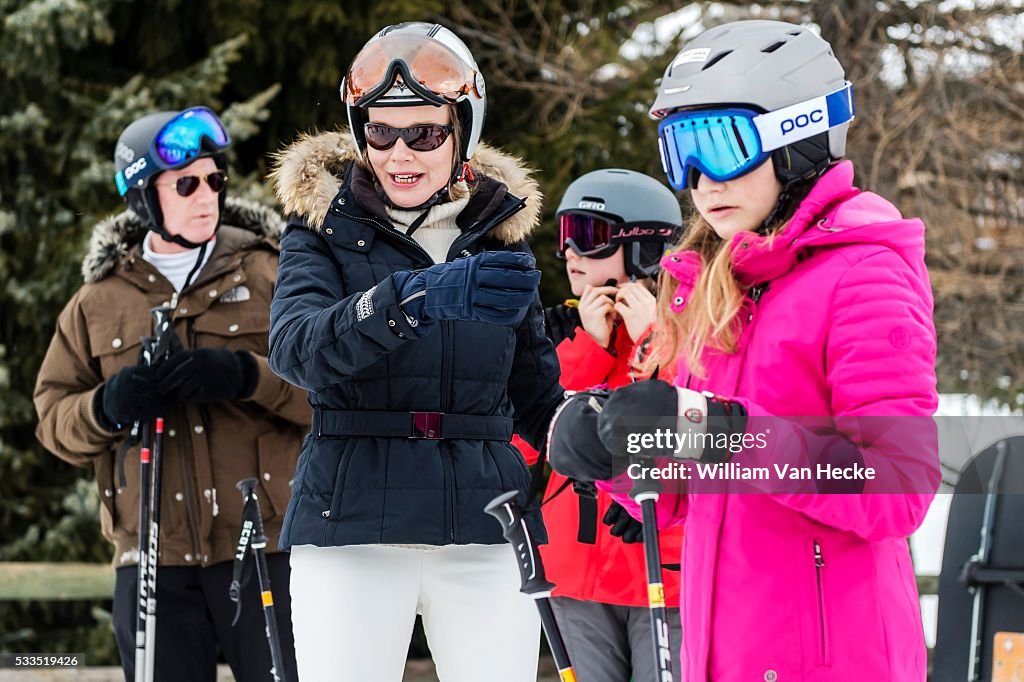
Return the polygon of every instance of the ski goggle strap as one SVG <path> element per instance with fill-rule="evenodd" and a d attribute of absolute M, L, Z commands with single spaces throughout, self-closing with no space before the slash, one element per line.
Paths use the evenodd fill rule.
<path fill-rule="evenodd" d="M 121 197 L 133 186 L 142 187 L 148 177 L 158 172 L 180 168 L 194 160 L 203 149 L 203 139 L 209 140 L 219 152 L 230 145 L 230 138 L 227 131 L 216 114 L 208 108 L 199 106 L 185 110 L 166 123 L 155 136 L 146 154 L 115 174 L 115 182 Z"/>
<path fill-rule="evenodd" d="M 826 95 L 762 114 L 747 109 L 735 108 L 682 111 L 666 117 L 659 125 L 659 145 L 663 166 L 670 184 L 676 190 L 686 189 L 691 170 L 695 169 L 719 182 L 730 180 L 749 172 L 768 159 L 772 151 L 847 123 L 854 119 L 852 83 L 847 82 L 843 88 Z"/>
<path fill-rule="evenodd" d="M 358 107 L 367 106 L 390 90 L 400 74 L 405 85 L 423 98 L 438 105 L 455 102 L 471 95 L 482 98 L 484 86 L 482 76 L 450 48 L 435 40 L 425 36 L 410 36 L 406 32 L 383 37 L 368 44 L 355 58 L 342 83 L 341 96 L 345 104 Z"/>
<path fill-rule="evenodd" d="M 638 221 L 624 222 L 619 219 L 613 221 L 607 216 L 578 211 L 559 214 L 559 236 L 557 256 L 562 258 L 570 247 L 577 255 L 595 258 L 609 257 L 620 244 L 638 241 L 648 241 L 665 242 L 670 241 L 675 233 L 677 227 L 658 221 Z"/>

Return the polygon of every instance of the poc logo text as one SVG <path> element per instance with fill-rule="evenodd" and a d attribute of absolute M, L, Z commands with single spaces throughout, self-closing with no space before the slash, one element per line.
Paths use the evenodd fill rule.
<path fill-rule="evenodd" d="M 813 123 L 818 123 L 822 121 L 824 117 L 824 113 L 822 109 L 817 109 L 807 114 L 800 114 L 792 118 L 784 119 L 780 123 L 781 134 L 785 135 L 799 128 L 803 128 Z"/>

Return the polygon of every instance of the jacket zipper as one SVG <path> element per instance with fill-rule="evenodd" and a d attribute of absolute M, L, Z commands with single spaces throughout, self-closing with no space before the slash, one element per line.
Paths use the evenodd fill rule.
<path fill-rule="evenodd" d="M 751 300 L 754 307 L 756 307 L 764 292 L 767 285 L 763 284 L 755 285 L 751 290 Z M 752 321 L 754 316 L 754 309 L 753 306 L 748 316 L 748 323 Z"/>
<path fill-rule="evenodd" d="M 453 260 L 453 256 L 456 254 L 464 256 L 471 255 L 467 252 L 461 253 L 477 239 L 488 231 L 494 226 L 500 223 L 510 217 L 524 208 L 526 204 L 525 200 L 520 199 L 517 203 L 504 212 L 491 218 L 483 227 L 479 227 L 475 224 L 470 226 L 465 232 L 455 239 L 450 248 L 447 257 L 449 261 Z"/>
<path fill-rule="evenodd" d="M 449 410 L 451 393 L 453 352 L 452 346 L 452 330 L 453 322 L 448 320 L 441 320 L 442 355 L 441 390 L 440 410 L 443 414 Z M 455 493 L 455 476 L 451 449 L 447 441 L 443 439 L 439 442 L 445 477 L 446 498 L 450 521 L 448 529 L 449 541 L 455 543 L 457 534 L 457 523 Z"/>
<path fill-rule="evenodd" d="M 338 215 L 359 222 L 372 225 L 387 234 L 395 237 L 403 243 L 409 246 L 423 256 L 426 262 L 433 264 L 433 259 L 417 241 L 393 228 L 389 228 L 382 223 L 373 219 L 367 218 L 363 218 L 346 213 L 338 209 L 335 209 Z"/>
<path fill-rule="evenodd" d="M 822 666 L 831 666 L 828 634 L 827 615 L 825 605 L 824 569 L 825 564 L 821 547 L 818 541 L 814 539 L 813 543 L 816 578 L 819 629 L 819 659 Z"/>
<path fill-rule="evenodd" d="M 196 518 L 196 511 L 198 507 L 198 501 L 192 486 L 192 478 L 194 471 L 184 450 L 182 450 L 182 468 L 183 486 L 185 489 L 189 528 L 193 543 L 193 558 L 197 561 L 202 561 L 201 544 L 198 529 L 198 522 Z M 185 437 L 190 438 L 190 435 Z"/>
<path fill-rule="evenodd" d="M 202 560 L 201 544 L 197 514 L 199 503 L 198 498 L 192 485 L 194 472 L 194 468 L 185 450 L 186 444 L 194 456 L 195 450 L 191 443 L 191 434 L 183 434 L 182 439 L 181 461 L 183 485 L 185 490 L 187 514 L 189 529 L 193 544 L 193 557 L 197 562 Z M 189 349 L 196 349 L 196 341 L 195 318 L 191 317 L 186 319 L 186 336 Z M 188 425 L 187 409 L 185 409 L 185 424 Z M 174 300 L 175 307 L 178 301 Z"/>

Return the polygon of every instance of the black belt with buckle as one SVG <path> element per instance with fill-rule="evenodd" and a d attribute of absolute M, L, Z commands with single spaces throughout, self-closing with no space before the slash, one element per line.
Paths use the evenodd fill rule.
<path fill-rule="evenodd" d="M 513 420 L 509 417 L 490 415 L 473 415 L 432 412 L 402 412 L 359 410 L 335 410 L 315 408 L 312 419 L 311 432 L 314 437 L 386 437 L 420 439 L 454 439 L 511 441 L 513 430 Z"/>

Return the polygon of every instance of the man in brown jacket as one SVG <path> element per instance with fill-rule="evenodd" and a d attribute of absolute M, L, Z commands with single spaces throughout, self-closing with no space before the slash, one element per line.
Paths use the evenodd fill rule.
<path fill-rule="evenodd" d="M 180 112 L 163 112 L 138 119 L 121 134 L 115 154 L 116 182 L 131 209 L 97 224 L 83 266 L 84 283 L 63 310 L 39 374 L 34 397 L 39 417 L 37 437 L 55 455 L 77 466 L 93 465 L 100 496 L 103 533 L 114 545 L 115 586 L 113 622 L 127 680 L 134 679 L 139 511 L 139 445 L 133 423 L 164 417 L 156 659 L 157 677 L 162 680 L 214 680 L 219 646 L 238 680 L 267 679 L 271 665 L 255 578 L 243 589 L 241 619 L 232 627 L 235 605 L 228 597 L 234 554 L 242 524 L 243 499 L 235 486 L 240 479 L 255 477 L 269 550 L 276 548 L 302 438 L 312 417 L 305 393 L 275 376 L 267 367 L 269 307 L 277 272 L 280 215 L 250 202 L 225 199 L 227 133 L 213 111 L 197 107 Z M 289 571 L 287 554 L 267 555 L 287 676 L 296 679 L 288 593 Z M 169 304 L 176 339 L 170 357 L 154 367 L 140 362 L 140 339 L 153 333 L 152 307 Z"/>

